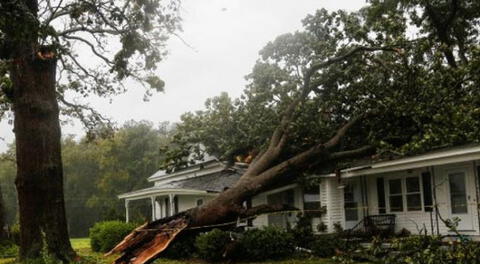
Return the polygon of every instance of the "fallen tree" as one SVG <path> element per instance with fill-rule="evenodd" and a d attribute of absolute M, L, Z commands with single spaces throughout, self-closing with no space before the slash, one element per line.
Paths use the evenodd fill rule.
<path fill-rule="evenodd" d="M 141 226 L 135 230 L 113 249 L 108 254 L 123 253 L 115 262 L 136 264 L 145 263 L 154 258 L 165 249 L 175 236 L 188 227 L 199 227 L 233 221 L 239 218 L 275 211 L 280 211 L 285 208 L 273 208 L 268 206 L 254 207 L 246 210 L 243 205 L 244 201 L 269 188 L 279 181 L 288 181 L 292 171 L 310 166 L 315 163 L 323 163 L 341 159 L 360 157 L 373 153 L 375 147 L 367 145 L 355 149 L 343 151 L 333 151 L 338 145 L 349 129 L 368 115 L 353 117 L 343 126 L 326 142 L 320 142 L 307 150 L 288 159 L 278 162 L 279 157 L 288 141 L 290 123 L 295 116 L 295 111 L 312 90 L 311 79 L 316 72 L 335 63 L 340 62 L 359 53 L 369 51 L 396 51 L 392 48 L 386 47 L 356 47 L 345 54 L 311 66 L 305 76 L 303 87 L 296 98 L 286 110 L 280 123 L 274 132 L 266 149 L 256 156 L 245 172 L 234 186 L 221 193 L 215 198 L 203 206 L 192 209 L 169 218 L 155 221 Z"/>
<path fill-rule="evenodd" d="M 477 79 L 472 61 L 478 61 L 478 56 L 471 52 L 474 48 L 460 38 L 451 42 L 449 48 L 455 44 L 463 47 L 465 59 L 457 59 L 452 63 L 451 52 L 437 52 L 445 47 L 438 44 L 432 24 L 416 24 L 426 30 L 425 36 L 414 39 L 407 38 L 407 16 L 414 16 L 415 9 L 424 7 L 416 4 L 387 6 L 375 1 L 370 8 L 357 13 L 332 13 L 322 10 L 304 20 L 308 33 L 299 32 L 282 36 L 265 48 L 263 61 L 256 64 L 253 80 L 246 97 L 255 103 L 232 103 L 227 97 L 219 97 L 209 102 L 210 112 L 187 115 L 184 120 L 190 122 L 178 131 L 199 127 L 200 136 L 186 138 L 205 144 L 209 153 L 220 152 L 227 161 L 240 154 L 256 153 L 248 168 L 235 185 L 221 193 L 205 205 L 139 227 L 107 254 L 121 253 L 115 263 L 147 263 L 159 255 L 179 233 L 185 230 L 226 223 L 242 218 L 286 209 L 282 207 L 265 206 L 248 208 L 243 207 L 245 201 L 277 184 L 290 182 L 306 171 L 323 167 L 340 166 L 341 162 L 386 151 L 402 154 L 422 151 L 428 148 L 478 139 L 478 128 L 460 125 L 467 120 L 473 120 L 479 103 L 471 97 Z M 449 23 L 471 22 L 453 9 L 449 10 L 442 4 L 438 7 L 429 6 L 423 21 L 433 14 L 446 17 L 445 13 L 452 13 L 455 19 L 442 25 L 453 26 Z M 235 112 L 232 108 L 246 113 L 236 115 L 240 121 L 236 123 L 228 116 Z M 305 132 L 318 123 L 322 123 L 322 127 L 313 133 Z M 260 123 L 263 127 L 257 131 L 251 130 Z M 172 156 L 172 160 L 181 162 L 186 160 Z M 228 148 L 221 149 L 225 141 L 230 144 Z M 455 107 L 458 102 L 463 103 L 461 108 Z M 178 149 L 182 150 L 186 145 L 179 144 Z M 270 136 L 263 139 L 262 131 Z M 461 64 L 462 71 L 455 70 Z M 235 138 L 246 138 L 239 142 Z M 250 116 L 250 123 L 244 121 Z"/>

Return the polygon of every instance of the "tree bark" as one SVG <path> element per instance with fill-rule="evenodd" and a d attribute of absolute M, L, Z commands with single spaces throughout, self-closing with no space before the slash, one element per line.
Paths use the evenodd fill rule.
<path fill-rule="evenodd" d="M 16 58 L 10 69 L 11 77 L 14 87 L 13 92 L 14 130 L 16 138 L 16 150 L 17 172 L 16 184 L 19 204 L 21 234 L 20 259 L 36 258 L 40 256 L 43 245 L 43 234 L 45 235 L 46 247 L 49 254 L 66 263 L 71 260 L 75 254 L 70 244 L 65 213 L 63 190 L 63 172 L 61 154 L 59 112 L 55 89 L 56 59 L 43 59 L 38 56 L 35 48 L 25 50 Z"/>

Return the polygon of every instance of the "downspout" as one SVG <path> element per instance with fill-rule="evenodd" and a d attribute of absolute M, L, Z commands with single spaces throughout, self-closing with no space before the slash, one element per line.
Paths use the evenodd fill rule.
<path fill-rule="evenodd" d="M 473 161 L 475 182 L 476 200 L 477 217 L 478 219 L 479 229 L 476 233 L 480 232 L 480 219 L 479 202 L 479 178 L 478 180 L 479 175 L 477 174 L 479 174 L 477 161 Z"/>
<path fill-rule="evenodd" d="M 437 235 L 440 235 L 439 226 L 438 207 L 437 203 L 436 190 L 437 187 L 436 182 L 435 171 L 433 166 L 430 166 L 429 169 L 431 173 L 433 189 L 433 192 L 434 204 L 436 223 Z"/>

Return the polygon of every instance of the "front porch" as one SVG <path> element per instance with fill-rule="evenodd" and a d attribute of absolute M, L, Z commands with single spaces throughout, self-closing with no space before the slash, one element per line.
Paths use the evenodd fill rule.
<path fill-rule="evenodd" d="M 138 200 L 149 200 L 151 209 L 151 222 L 163 218 L 164 218 L 200 205 L 211 199 L 217 194 L 213 193 L 210 193 L 206 191 L 199 190 L 179 189 L 164 189 L 156 187 L 153 187 L 119 195 L 119 198 L 125 200 L 125 214 L 126 222 L 131 221 L 130 208 L 129 206 L 130 202 Z"/>

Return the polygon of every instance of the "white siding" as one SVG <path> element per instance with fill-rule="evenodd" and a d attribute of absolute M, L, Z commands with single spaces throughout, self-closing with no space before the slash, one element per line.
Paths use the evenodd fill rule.
<path fill-rule="evenodd" d="M 367 176 L 368 210 L 370 215 L 375 215 L 379 213 L 377 192 L 376 179 L 379 177 L 383 177 L 385 181 L 385 192 L 386 196 L 385 201 L 387 208 L 387 214 L 396 214 L 396 230 L 397 232 L 404 228 L 413 233 L 417 233 L 421 230 L 427 230 L 428 235 L 432 233 L 432 226 L 435 234 L 437 231 L 437 218 L 435 212 L 427 212 L 423 210 L 416 212 L 390 212 L 388 209 L 389 200 L 388 199 L 388 179 L 401 176 L 421 176 L 422 172 L 428 171 L 428 168 L 421 168 L 417 169 L 402 171 Z M 434 178 L 431 185 L 435 187 L 435 191 L 437 200 L 432 201 L 438 205 L 440 216 L 446 219 L 451 218 L 450 211 L 450 198 L 448 190 L 448 179 L 446 176 L 446 171 L 457 168 L 463 168 L 466 172 L 466 176 L 467 186 L 470 198 L 468 205 L 468 209 L 472 223 L 472 229 L 462 233 L 473 235 L 479 235 L 479 226 L 476 193 L 476 181 L 474 172 L 475 168 L 473 162 L 468 162 L 437 166 L 433 167 L 433 174 Z M 444 224 L 438 219 L 440 234 L 448 234 L 448 230 Z"/>
<path fill-rule="evenodd" d="M 338 183 L 338 179 L 334 178 L 325 178 L 326 192 L 326 214 L 324 218 L 324 222 L 327 226 L 328 232 L 334 232 L 334 227 L 333 229 L 335 223 L 339 223 L 343 225 L 344 219 L 343 200 L 343 190 L 338 188 L 339 184 Z"/>
<path fill-rule="evenodd" d="M 185 211 L 189 209 L 193 208 L 197 206 L 197 200 L 202 199 L 203 199 L 203 204 L 204 204 L 210 200 L 213 199 L 211 196 L 191 196 L 184 195 L 182 196 L 178 196 L 179 211 Z"/>

